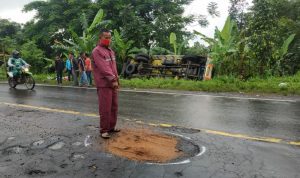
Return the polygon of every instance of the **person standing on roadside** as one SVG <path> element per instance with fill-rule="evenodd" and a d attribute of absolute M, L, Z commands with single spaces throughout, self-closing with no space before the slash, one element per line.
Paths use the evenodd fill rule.
<path fill-rule="evenodd" d="M 66 70 L 68 77 L 68 81 L 71 81 L 72 70 L 72 66 L 71 61 L 69 58 L 67 58 L 66 63 Z"/>
<path fill-rule="evenodd" d="M 74 57 L 74 53 L 70 52 L 69 54 L 69 58 L 71 62 L 72 69 L 73 85 L 74 86 L 78 86 L 78 80 L 79 72 L 78 63 Z"/>
<path fill-rule="evenodd" d="M 88 54 L 85 54 L 86 58 L 85 59 L 85 63 L 86 73 L 89 87 L 90 86 L 92 86 L 92 66 L 91 59 L 90 59 Z"/>
<path fill-rule="evenodd" d="M 84 87 L 88 86 L 87 75 L 86 76 L 85 60 L 86 57 L 84 52 L 82 52 L 81 51 L 80 56 L 78 59 L 79 72 L 80 76 L 80 80 L 79 85 L 80 87 L 84 86 Z"/>
<path fill-rule="evenodd" d="M 92 53 L 93 67 L 93 71 L 95 82 L 97 88 L 98 100 L 99 104 L 100 124 L 100 133 L 101 137 L 106 139 L 110 138 L 110 133 L 114 132 L 118 132 L 121 130 L 116 128 L 118 107 L 118 98 L 119 80 L 117 70 L 115 52 L 110 48 L 111 38 L 111 33 L 108 29 L 104 29 L 100 31 L 98 46 L 95 47 Z"/>
<path fill-rule="evenodd" d="M 59 54 L 56 58 L 55 63 L 55 68 L 57 75 L 57 82 L 58 86 L 61 86 L 62 84 L 63 71 L 65 66 L 64 65 L 64 61 L 62 60 L 60 55 Z"/>

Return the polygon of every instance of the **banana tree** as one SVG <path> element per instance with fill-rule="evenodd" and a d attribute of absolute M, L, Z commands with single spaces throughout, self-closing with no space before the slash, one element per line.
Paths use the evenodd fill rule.
<path fill-rule="evenodd" d="M 208 56 L 213 60 L 213 62 L 218 68 L 219 72 L 224 71 L 222 68 L 222 64 L 230 62 L 235 62 L 229 60 L 234 58 L 232 57 L 237 54 L 238 50 L 239 38 L 239 34 L 236 22 L 232 20 L 228 17 L 224 26 L 222 30 L 221 31 L 217 28 L 216 27 L 215 34 L 215 38 L 210 38 L 203 34 L 197 31 L 194 31 L 195 34 L 198 35 L 206 42 L 210 45 L 211 51 Z"/>
<path fill-rule="evenodd" d="M 170 44 L 173 45 L 174 53 L 176 56 L 177 52 L 177 39 L 176 34 L 172 32 L 170 35 Z"/>
<path fill-rule="evenodd" d="M 121 60 L 122 64 L 121 76 L 124 76 L 125 71 L 128 58 L 131 52 L 129 51 L 134 47 L 132 46 L 134 42 L 135 41 L 129 40 L 127 42 L 117 30 L 114 30 L 113 41 L 113 48 L 116 50 L 118 58 L 119 59 Z"/>
<path fill-rule="evenodd" d="M 3 60 L 4 66 L 4 70 L 6 74 L 7 70 L 6 72 L 7 68 L 6 69 L 7 62 L 7 58 L 11 52 L 17 45 L 15 41 L 9 37 L 4 37 L 6 38 L 1 38 L 0 41 L 0 51 L 1 49 L 0 53 L 2 53 L 1 56 Z M 0 66 L 1 68 L 1 64 Z"/>
<path fill-rule="evenodd" d="M 122 66 L 121 75 L 124 76 L 126 67 L 128 60 L 128 59 L 133 58 L 138 54 L 146 54 L 150 56 L 150 55 L 161 54 L 170 54 L 172 53 L 168 50 L 164 48 L 159 47 L 155 47 L 151 48 L 148 50 L 145 48 L 140 48 L 133 47 L 134 41 L 130 40 L 126 41 L 126 39 L 116 30 L 114 30 L 113 41 L 113 47 L 117 53 L 118 59 L 120 59 L 122 63 Z"/>
<path fill-rule="evenodd" d="M 286 39 L 281 47 L 282 48 L 279 48 L 273 55 L 273 59 L 274 57 L 277 62 L 276 61 L 277 66 L 276 64 L 277 70 L 275 70 L 282 74 L 284 73 L 282 65 L 284 61 L 285 57 L 288 52 L 289 47 L 290 45 L 293 41 L 296 35 L 297 34 L 293 34 L 291 35 Z"/>
<path fill-rule="evenodd" d="M 174 53 L 174 55 L 181 55 L 182 53 L 183 48 L 188 44 L 188 40 L 184 40 L 183 42 L 179 44 L 179 47 L 177 41 L 177 37 L 175 33 L 172 32 L 170 35 L 170 43 L 173 47 Z"/>
<path fill-rule="evenodd" d="M 63 39 L 63 42 L 58 41 L 56 40 L 54 46 L 53 44 L 52 48 L 61 49 L 65 51 L 73 51 L 77 56 L 79 52 L 86 52 L 90 53 L 96 45 L 97 44 L 98 36 L 97 29 L 99 29 L 99 27 L 104 27 L 111 22 L 108 20 L 104 20 L 104 10 L 100 9 L 94 18 L 94 19 L 91 25 L 89 27 L 88 22 L 85 13 L 82 14 L 80 18 L 81 23 L 83 32 L 81 37 L 77 34 L 71 29 L 69 29 L 69 31 L 71 35 L 71 39 Z"/>

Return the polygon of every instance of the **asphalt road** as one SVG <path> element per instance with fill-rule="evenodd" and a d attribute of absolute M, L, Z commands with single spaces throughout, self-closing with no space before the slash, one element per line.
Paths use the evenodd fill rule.
<path fill-rule="evenodd" d="M 191 158 L 188 163 L 175 165 L 152 165 L 130 161 L 123 158 L 119 158 L 85 146 L 76 146 L 77 142 L 82 144 L 89 134 L 92 140 L 98 140 L 97 131 L 98 119 L 81 113 L 97 114 L 98 110 L 97 96 L 95 89 L 85 89 L 46 87 L 37 87 L 35 91 L 9 89 L 7 85 L 0 84 L 0 134 L 0 149 L 1 153 L 0 162 L 0 177 L 34 177 L 38 176 L 55 177 L 300 177 L 300 147 L 298 146 L 300 138 L 300 99 L 282 98 L 248 98 L 236 96 L 220 97 L 213 95 L 184 94 L 180 92 L 166 93 L 126 91 L 120 91 L 119 105 L 120 127 L 141 127 L 134 122 L 147 123 L 167 124 L 178 126 L 169 128 L 149 127 L 157 132 L 171 132 L 191 138 L 193 143 L 206 150 L 202 156 Z M 63 147 L 57 150 L 49 149 L 53 144 L 62 142 Z M 271 138 L 263 142 L 258 140 L 263 137 Z M 36 146 L 37 141 L 46 146 Z M 68 113 L 63 111 L 73 111 Z M 281 141 L 271 141 L 276 139 Z"/>

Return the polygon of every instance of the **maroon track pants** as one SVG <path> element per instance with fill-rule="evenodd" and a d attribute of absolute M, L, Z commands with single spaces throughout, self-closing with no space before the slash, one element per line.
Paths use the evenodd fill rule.
<path fill-rule="evenodd" d="M 98 99 L 99 105 L 100 125 L 100 133 L 104 133 L 113 130 L 115 127 L 117 122 L 118 102 L 118 91 L 111 88 L 97 88 Z"/>

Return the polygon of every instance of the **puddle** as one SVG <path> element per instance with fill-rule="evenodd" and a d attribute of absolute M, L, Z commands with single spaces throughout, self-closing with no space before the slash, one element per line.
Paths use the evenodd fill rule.
<path fill-rule="evenodd" d="M 84 159 L 86 157 L 82 154 L 72 154 L 71 159 L 76 160 L 80 159 Z"/>
<path fill-rule="evenodd" d="M 13 140 L 17 137 L 10 137 L 6 140 L 11 141 L 9 140 Z"/>
<path fill-rule="evenodd" d="M 62 147 L 66 144 L 63 142 L 58 142 L 49 147 L 49 149 L 54 150 L 58 150 L 62 148 L 64 148 Z"/>
<path fill-rule="evenodd" d="M 76 142 L 71 145 L 75 146 L 79 146 L 83 144 L 80 142 Z"/>

